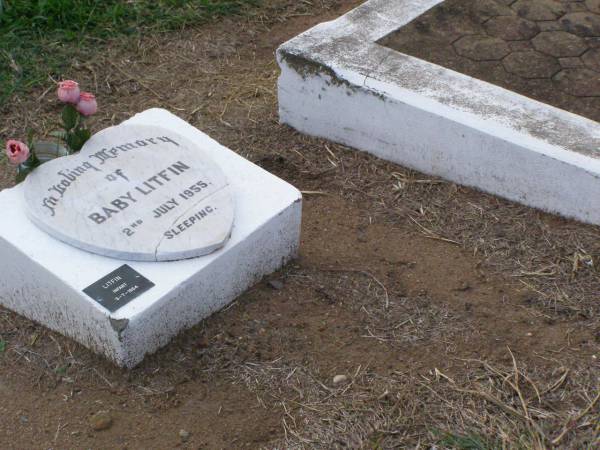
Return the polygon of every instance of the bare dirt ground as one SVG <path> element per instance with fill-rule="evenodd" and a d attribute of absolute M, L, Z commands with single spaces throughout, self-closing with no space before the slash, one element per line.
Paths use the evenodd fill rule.
<path fill-rule="evenodd" d="M 233 305 L 180 336 L 132 371 L 117 369 L 79 345 L 6 310 L 0 310 L 0 338 L 8 343 L 0 356 L 0 445 L 3 449 L 338 448 L 597 448 L 600 444 L 600 311 L 599 292 L 600 229 L 546 214 L 414 172 L 332 143 L 303 136 L 278 123 L 275 85 L 278 72 L 273 53 L 277 45 L 314 24 L 337 17 L 359 2 L 350 0 L 301 2 L 273 0 L 252 15 L 178 33 L 145 37 L 135 42 L 116 42 L 108 50 L 74 62 L 70 76 L 96 91 L 102 108 L 94 129 L 117 123 L 146 108 L 160 106 L 169 109 L 244 156 L 299 187 L 305 194 L 302 246 L 299 259 L 243 295 Z M 48 131 L 57 108 L 50 81 L 48 91 L 17 99 L 2 115 L 0 137 L 21 136 L 29 126 Z M 100 413 L 113 420 L 104 430 L 93 430 L 94 415 Z M 3 188 L 12 184 L 12 168 L 1 169 Z M 334 384 L 335 375 L 345 375 L 347 380 Z"/>

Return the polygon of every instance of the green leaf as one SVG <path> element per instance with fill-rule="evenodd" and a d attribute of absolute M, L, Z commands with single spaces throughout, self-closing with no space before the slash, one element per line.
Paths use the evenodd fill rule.
<path fill-rule="evenodd" d="M 20 183 L 25 180 L 25 179 L 33 169 L 22 164 L 17 167 L 16 184 Z"/>
<path fill-rule="evenodd" d="M 60 375 L 64 375 L 67 373 L 68 367 L 69 366 L 61 366 L 63 367 L 58 367 L 55 369 L 55 373 Z"/>
<path fill-rule="evenodd" d="M 0 340 L 0 353 L 4 353 L 5 351 L 7 346 L 7 342 L 5 340 L 1 339 Z"/>
<path fill-rule="evenodd" d="M 75 133 L 68 133 L 65 140 L 70 154 L 76 152 L 76 150 L 78 143 L 78 139 Z"/>
<path fill-rule="evenodd" d="M 68 135 L 67 139 L 67 143 L 72 152 L 79 152 L 85 143 L 91 137 L 91 133 L 88 129 L 80 128 L 74 131 Z"/>
<path fill-rule="evenodd" d="M 90 138 L 91 137 L 91 133 L 90 130 L 82 128 L 83 129 L 79 129 L 78 133 L 81 140 L 81 146 L 79 150 L 80 150 Z"/>
<path fill-rule="evenodd" d="M 71 105 L 66 105 L 62 112 L 62 116 L 63 126 L 65 130 L 72 130 L 77 124 L 79 118 L 79 114 L 75 108 Z"/>
<path fill-rule="evenodd" d="M 32 129 L 28 129 L 27 140 L 27 144 L 30 148 L 31 150 L 34 134 L 34 130 Z"/>
<path fill-rule="evenodd" d="M 18 165 L 17 168 L 16 182 L 19 183 L 25 180 L 26 177 L 37 167 L 42 163 L 38 158 L 35 152 L 31 152 L 30 157 L 24 162 Z"/>

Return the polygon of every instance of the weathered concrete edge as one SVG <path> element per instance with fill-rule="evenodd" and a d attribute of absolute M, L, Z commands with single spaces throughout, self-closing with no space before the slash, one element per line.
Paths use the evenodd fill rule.
<path fill-rule="evenodd" d="M 114 327 L 108 312 L 85 299 L 82 293 L 67 285 L 46 267 L 41 265 L 4 238 L 0 236 L 0 251 L 3 255 L 0 259 L 0 281 L 1 305 L 29 319 L 75 340 L 95 352 L 103 355 L 108 359 L 118 363 L 120 350 L 119 331 Z"/>
<path fill-rule="evenodd" d="M 377 44 L 379 40 L 412 20 L 443 0 L 371 0 L 347 14 L 333 21 L 321 24 L 283 44 L 277 51 L 278 61 L 294 58 L 327 68 L 328 73 L 334 72 L 338 78 L 361 87 L 377 90 L 384 97 L 396 98 L 409 93 L 433 102 L 442 109 L 471 115 L 482 121 L 482 125 L 494 130 L 501 128 L 520 137 L 530 137 L 551 145 L 600 159 L 600 125 L 593 121 L 534 100 L 497 86 L 401 53 Z"/>
<path fill-rule="evenodd" d="M 597 123 L 495 86 L 378 45 L 376 41 L 441 1 L 418 2 L 407 0 L 384 1 L 372 0 L 335 21 L 319 25 L 282 45 L 276 53 L 282 72 L 279 81 L 280 120 L 306 133 L 335 140 L 420 171 L 436 175 L 529 205 L 592 223 L 600 223 L 599 202 L 596 198 L 600 193 L 600 127 Z M 468 137 L 470 147 L 460 139 L 453 142 L 458 148 L 448 149 L 458 133 Z M 515 159 L 527 162 L 532 166 L 518 167 Z M 414 123 L 413 117 L 419 116 L 424 123 Z M 430 130 L 448 134 L 436 136 Z"/>
<path fill-rule="evenodd" d="M 387 97 L 382 100 L 379 93 L 366 89 L 358 89 L 330 81 L 327 74 L 301 75 L 284 63 L 280 83 L 280 115 L 282 121 L 305 133 L 333 140 L 365 151 L 416 170 L 438 176 L 531 206 L 591 223 L 600 224 L 600 173 L 597 169 L 598 160 L 572 152 L 551 148 L 552 152 L 530 147 L 531 142 L 525 140 L 521 143 L 515 140 L 488 133 L 472 123 L 452 119 L 417 104 Z M 595 163 L 596 170 L 589 169 Z"/>

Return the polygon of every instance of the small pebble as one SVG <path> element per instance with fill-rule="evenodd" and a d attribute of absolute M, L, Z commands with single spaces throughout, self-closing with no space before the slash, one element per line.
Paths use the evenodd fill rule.
<path fill-rule="evenodd" d="M 182 442 L 186 442 L 189 440 L 190 436 L 190 432 L 187 431 L 183 429 L 182 428 L 179 432 L 179 436 Z"/>
<path fill-rule="evenodd" d="M 471 287 L 469 283 L 465 281 L 462 281 L 458 287 L 455 289 L 458 291 L 463 291 L 461 292 L 467 291 L 471 289 Z"/>
<path fill-rule="evenodd" d="M 348 377 L 345 375 L 336 375 L 333 379 L 333 384 L 336 385 L 344 383 L 348 381 Z"/>
<path fill-rule="evenodd" d="M 90 425 L 93 430 L 98 431 L 106 430 L 112 426 L 113 420 L 109 413 L 106 411 L 100 411 L 92 416 L 89 420 Z"/>
<path fill-rule="evenodd" d="M 283 289 L 284 285 L 284 284 L 281 280 L 273 279 L 268 281 L 268 285 L 273 289 L 275 290 L 279 290 Z"/>

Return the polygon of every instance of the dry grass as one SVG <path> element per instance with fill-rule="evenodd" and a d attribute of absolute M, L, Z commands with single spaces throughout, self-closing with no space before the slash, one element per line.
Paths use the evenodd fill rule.
<path fill-rule="evenodd" d="M 531 300 L 543 313 L 553 317 L 574 316 L 592 319 L 598 317 L 600 305 L 597 301 L 600 257 L 600 231 L 597 227 L 559 218 L 527 207 L 389 164 L 359 153 L 351 153 L 342 146 L 327 144 L 326 148 L 308 149 L 300 154 L 288 152 L 285 157 L 295 170 L 304 173 L 318 174 L 318 183 L 305 185 L 305 189 L 315 189 L 342 196 L 362 206 L 377 210 L 379 218 L 409 226 L 422 235 L 466 248 L 482 261 L 483 267 L 499 273 L 508 274 L 532 293 Z"/>
<path fill-rule="evenodd" d="M 362 366 L 357 367 L 347 383 L 337 386 L 302 368 L 286 366 L 279 361 L 268 364 L 245 364 L 235 378 L 243 380 L 250 389 L 263 396 L 263 403 L 274 403 L 283 409 L 285 437 L 274 448 L 453 448 L 526 448 L 541 449 L 553 447 L 568 448 L 596 448 L 600 443 L 600 423 L 599 394 L 594 379 L 575 379 L 570 369 L 556 365 L 550 372 L 521 368 L 513 358 L 513 365 L 497 367 L 483 361 L 464 361 L 469 376 L 456 380 L 435 369 L 428 374 L 396 373 L 383 377 Z"/>

